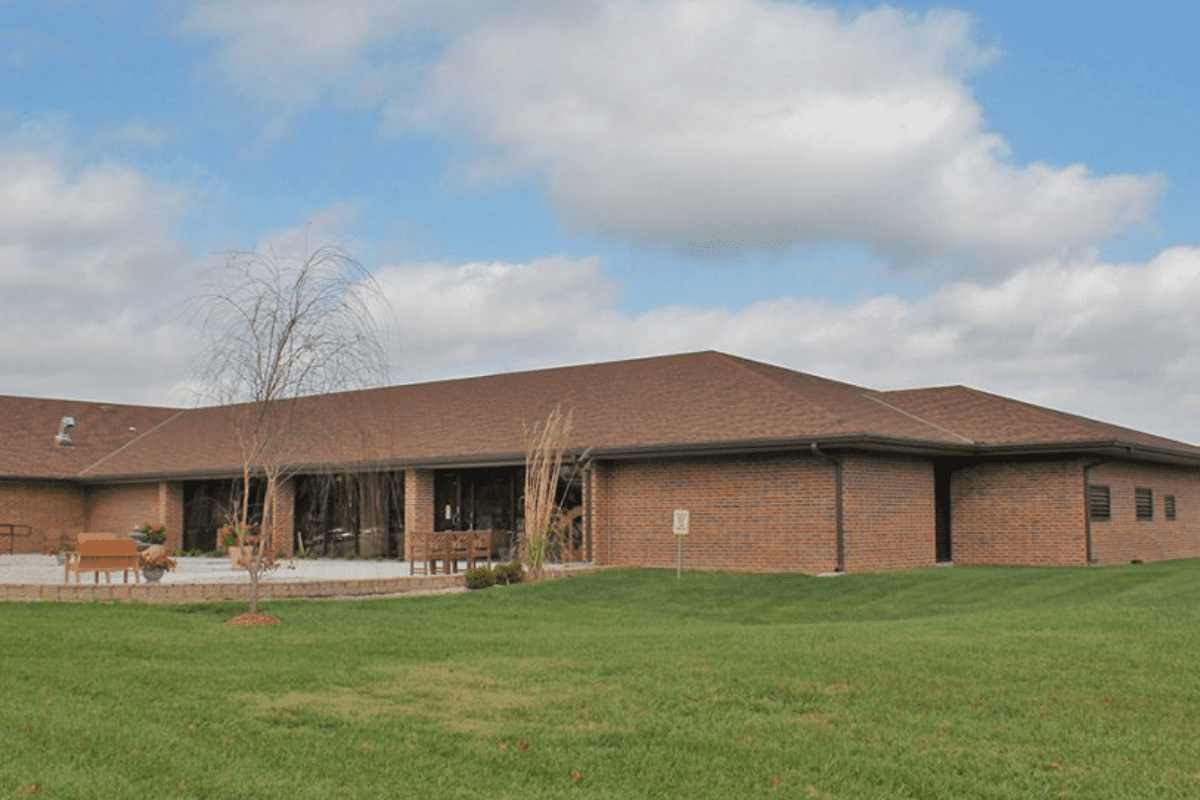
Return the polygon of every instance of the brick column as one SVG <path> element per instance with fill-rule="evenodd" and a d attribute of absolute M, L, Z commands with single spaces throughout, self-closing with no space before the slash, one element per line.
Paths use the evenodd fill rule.
<path fill-rule="evenodd" d="M 271 510 L 272 528 L 271 534 L 273 547 L 276 554 L 289 557 L 294 554 L 295 540 L 294 520 L 295 498 L 295 487 L 294 480 L 289 478 L 279 482 L 276 487 Z"/>
<path fill-rule="evenodd" d="M 411 561 L 411 548 L 412 534 L 419 531 L 429 533 L 433 532 L 434 520 L 433 498 L 434 494 L 434 478 L 432 470 L 410 470 L 405 470 L 404 516 L 405 536 L 404 561 Z"/>
<path fill-rule="evenodd" d="M 586 509 L 587 517 L 587 532 L 591 563 L 596 564 L 606 563 L 608 542 L 605 525 L 606 515 L 604 485 L 605 465 L 594 461 L 587 473 Z"/>
<path fill-rule="evenodd" d="M 158 485 L 158 507 L 157 520 L 166 526 L 168 536 L 165 546 L 177 550 L 182 549 L 183 519 L 183 488 L 181 482 L 161 481 Z"/>

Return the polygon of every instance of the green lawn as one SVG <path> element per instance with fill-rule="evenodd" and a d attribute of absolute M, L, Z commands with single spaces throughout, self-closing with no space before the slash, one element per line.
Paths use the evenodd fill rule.
<path fill-rule="evenodd" d="M 224 623 L 244 606 L 0 604 L 0 798 L 534 798 L 743 798 L 1183 798 L 1200 796 L 1200 560 L 1099 569 L 958 568 L 835 578 L 618 571 L 452 596 L 364 601 L 295 601 L 264 604 L 280 626 L 236 629 Z"/>

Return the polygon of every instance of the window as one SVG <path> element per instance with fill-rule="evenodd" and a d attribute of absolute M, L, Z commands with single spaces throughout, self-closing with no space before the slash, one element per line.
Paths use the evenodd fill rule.
<path fill-rule="evenodd" d="M 1153 495 L 1152 490 L 1138 487 L 1135 491 L 1135 496 L 1136 518 L 1139 520 L 1153 520 Z"/>
<path fill-rule="evenodd" d="M 1163 500 L 1164 504 L 1164 517 L 1168 520 L 1176 520 L 1176 510 L 1175 495 L 1165 495 Z"/>
<path fill-rule="evenodd" d="M 1087 498 L 1089 519 L 1095 521 L 1108 521 L 1111 516 L 1110 490 L 1109 486 L 1097 485 L 1089 485 Z"/>

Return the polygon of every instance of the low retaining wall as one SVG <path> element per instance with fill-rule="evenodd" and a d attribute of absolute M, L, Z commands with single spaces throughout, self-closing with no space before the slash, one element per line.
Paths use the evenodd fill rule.
<path fill-rule="evenodd" d="M 175 584 L 123 584 L 0 584 L 0 601 L 57 602 L 137 602 L 171 604 L 184 604 L 220 601 L 249 602 L 250 589 L 249 583 Z M 389 596 L 465 588 L 465 579 L 461 574 L 440 576 L 347 580 L 264 582 L 259 585 L 259 601 L 292 598 L 321 598 Z"/>
<path fill-rule="evenodd" d="M 0 601 L 51 602 L 138 602 L 168 604 L 186 604 L 224 601 L 249 602 L 249 583 L 78 584 L 0 584 Z M 330 598 L 388 596 L 434 592 L 466 588 L 465 576 L 460 573 L 448 575 L 341 580 L 262 582 L 259 587 L 259 601 L 301 598 L 317 599 Z M 603 570 L 607 567 L 592 565 L 562 569 L 547 569 L 543 574 L 545 581 Z"/>

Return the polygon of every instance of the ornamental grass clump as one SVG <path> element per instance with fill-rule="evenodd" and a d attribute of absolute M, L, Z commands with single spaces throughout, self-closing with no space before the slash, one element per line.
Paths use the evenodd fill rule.
<path fill-rule="evenodd" d="M 526 461 L 525 488 L 525 529 L 520 542 L 521 560 L 528 570 L 528 579 L 535 583 L 541 580 L 548 545 L 553 532 L 552 517 L 557 507 L 556 498 L 564 450 L 572 428 L 572 412 L 563 415 L 557 405 L 549 414 L 544 423 L 535 423 L 532 429 L 525 428 Z"/>

